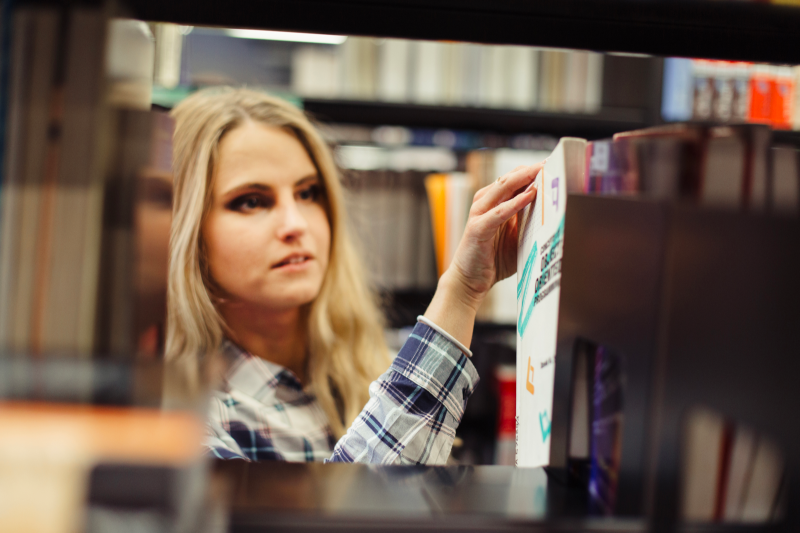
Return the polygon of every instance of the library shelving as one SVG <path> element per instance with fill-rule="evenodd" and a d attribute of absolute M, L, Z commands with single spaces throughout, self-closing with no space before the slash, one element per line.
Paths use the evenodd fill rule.
<path fill-rule="evenodd" d="M 586 314 L 562 335 L 570 341 L 582 334 L 633 353 L 644 345 L 655 358 L 636 370 L 644 380 L 658 368 L 661 373 L 651 392 L 647 381 L 636 383 L 632 421 L 656 414 L 651 432 L 626 430 L 623 440 L 636 449 L 624 466 L 625 483 L 623 508 L 647 521 L 591 523 L 583 514 L 545 524 L 528 513 L 537 495 L 531 491 L 513 522 L 518 529 L 672 531 L 677 527 L 679 448 L 678 439 L 681 410 L 695 401 L 707 402 L 760 426 L 785 440 L 789 469 L 789 519 L 783 530 L 800 524 L 798 505 L 798 431 L 791 421 L 798 403 L 796 388 L 797 359 L 781 357 L 798 350 L 791 340 L 797 331 L 797 221 L 752 221 L 747 214 L 718 215 L 613 199 L 577 199 L 571 220 L 598 210 L 607 222 L 630 222 L 624 229 L 635 233 L 649 252 L 649 294 L 634 291 L 643 268 L 636 268 L 623 280 L 618 268 L 614 273 L 628 292 L 617 292 L 604 302 L 586 297 L 593 289 L 614 290 L 602 280 L 585 288 L 580 285 L 601 275 L 594 261 L 614 257 L 590 255 L 603 243 L 596 240 L 582 251 L 586 260 L 566 260 L 563 313 Z M 800 62 L 800 8 L 752 2 L 583 0 L 549 3 L 514 0 L 348 0 L 234 0 L 224 3 L 208 0 L 182 1 L 127 0 L 117 13 L 151 21 L 359 35 L 564 47 L 635 53 L 773 62 Z M 655 107 L 606 109 L 592 116 L 382 103 L 307 99 L 305 108 L 323 120 L 373 124 L 386 123 L 499 130 L 509 132 L 533 129 L 597 137 L 653 124 Z M 303 522 L 297 514 L 282 510 L 278 522 L 255 498 L 247 512 L 268 520 L 248 521 L 243 513 L 232 521 L 235 530 L 252 531 L 276 527 L 338 528 L 342 523 Z M 312 468 L 263 465 L 263 477 L 250 476 L 255 491 L 273 475 L 300 496 L 318 479 L 305 474 Z M 552 449 L 556 467 L 567 467 L 568 415 L 555 413 Z M 414 495 L 428 506 L 414 529 L 430 527 L 429 515 L 442 515 L 443 506 L 431 497 L 432 483 L 425 483 Z M 631 324 L 596 315 L 603 305 L 616 304 L 650 329 L 625 331 Z M 487 472 L 482 480 L 505 488 L 513 475 L 510 470 Z M 632 244 L 615 234 L 606 240 L 636 260 Z M 445 469 L 411 471 L 440 481 L 450 475 Z M 569 391 L 569 366 L 561 364 L 559 391 Z M 481 524 L 487 530 L 509 529 L 492 515 Z M 566 222 L 567 240 L 578 241 L 579 224 Z M 798 133 L 777 132 L 775 140 L 797 143 Z M 412 293 L 401 296 L 417 307 L 428 295 Z M 370 469 L 374 480 L 385 489 L 390 476 Z M 399 515 L 403 510 L 388 498 L 381 508 Z M 240 509 L 247 507 L 247 493 L 238 492 Z M 649 314 L 635 313 L 645 297 Z M 720 264 L 736 266 L 716 278 Z M 453 522 L 452 527 L 475 526 L 470 520 Z M 742 256 L 729 254 L 742 241 Z M 343 471 L 343 477 L 353 481 L 355 470 Z M 598 230 L 588 218 L 586 233 Z M 454 471 L 456 475 L 474 472 L 468 468 Z M 754 315 L 778 302 L 772 311 Z M 478 492 L 465 504 L 474 506 Z M 408 476 L 398 487 L 411 486 Z M 720 379 L 709 386 L 711 374 Z"/>
<path fill-rule="evenodd" d="M 185 24 L 237 27 L 338 34 L 547 46 L 674 56 L 790 63 L 800 61 L 800 10 L 789 6 L 757 2 L 713 1 L 573 0 L 558 2 L 536 2 L 516 0 L 362 0 L 340 1 L 314 0 L 238 0 L 222 3 L 212 0 L 163 2 L 152 0 L 127 0 L 131 15 L 144 20 L 173 22 Z"/>
<path fill-rule="evenodd" d="M 589 138 L 609 137 L 617 132 L 642 128 L 652 124 L 647 108 L 606 108 L 597 113 L 551 113 L 540 111 L 522 111 L 486 108 L 443 106 L 351 100 L 333 100 L 304 98 L 303 103 L 304 109 L 322 122 L 338 122 L 377 125 L 389 124 L 411 127 L 439 128 L 492 131 L 500 133 L 522 133 L 533 132 L 560 135 L 582 136 Z"/>

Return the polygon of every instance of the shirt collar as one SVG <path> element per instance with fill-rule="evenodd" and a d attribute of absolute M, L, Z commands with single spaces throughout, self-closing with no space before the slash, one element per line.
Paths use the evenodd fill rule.
<path fill-rule="evenodd" d="M 304 393 L 302 385 L 294 373 L 282 366 L 263 359 L 248 352 L 226 338 L 222 343 L 220 351 L 227 364 L 227 371 L 225 380 L 229 388 L 237 390 L 262 402 L 276 396 L 276 392 L 290 390 L 296 393 Z"/>

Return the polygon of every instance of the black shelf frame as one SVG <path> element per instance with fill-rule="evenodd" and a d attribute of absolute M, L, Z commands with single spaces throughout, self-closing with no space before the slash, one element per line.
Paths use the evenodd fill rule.
<path fill-rule="evenodd" d="M 446 106 L 370 101 L 322 99 L 303 99 L 304 109 L 321 122 L 336 122 L 375 125 L 398 125 L 410 127 L 438 128 L 489 131 L 506 134 L 539 133 L 561 136 L 581 136 L 590 140 L 609 137 L 618 132 L 646 127 L 653 124 L 649 120 L 649 110 L 642 108 L 608 108 L 594 114 L 512 110 L 508 109 Z"/>
<path fill-rule="evenodd" d="M 465 41 L 501 44 L 520 44 L 676 56 L 800 64 L 800 8 L 752 2 L 695 0 L 562 0 L 553 3 L 542 0 L 314 0 L 179 0 L 167 2 L 152 0 L 124 0 L 130 15 L 146 20 L 188 24 L 404 38 Z"/>

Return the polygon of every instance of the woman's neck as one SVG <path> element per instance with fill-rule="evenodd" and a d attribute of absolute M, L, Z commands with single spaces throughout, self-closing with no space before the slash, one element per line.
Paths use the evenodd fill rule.
<path fill-rule="evenodd" d="M 302 313 L 300 307 L 282 311 L 263 310 L 242 304 L 223 304 L 217 308 L 228 326 L 228 335 L 231 340 L 250 353 L 289 369 L 297 376 L 301 383 L 306 384 L 307 340 Z"/>

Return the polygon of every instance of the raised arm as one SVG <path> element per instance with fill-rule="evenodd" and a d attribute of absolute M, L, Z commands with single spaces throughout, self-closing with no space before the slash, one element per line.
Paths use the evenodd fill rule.
<path fill-rule="evenodd" d="M 427 325 L 418 323 L 390 368 L 370 386 L 370 400 L 344 436 L 338 441 L 330 461 L 361 462 L 388 464 L 443 464 L 449 456 L 455 434 L 468 399 L 479 380 L 473 364 L 456 344 Z M 517 168 L 475 194 L 464 234 L 450 266 L 440 279 L 434 296 L 424 316 L 455 340 L 467 347 L 471 344 L 476 311 L 494 283 L 516 273 L 517 213 L 534 200 L 537 192 L 532 183 L 543 164 Z"/>

